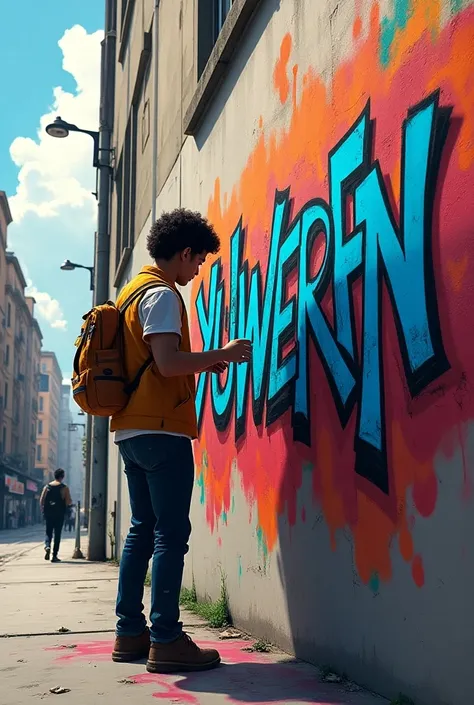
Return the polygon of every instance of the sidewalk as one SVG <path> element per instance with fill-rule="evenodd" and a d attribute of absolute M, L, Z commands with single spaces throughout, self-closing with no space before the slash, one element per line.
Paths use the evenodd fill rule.
<path fill-rule="evenodd" d="M 242 651 L 253 642 L 238 640 L 218 641 L 218 633 L 207 629 L 194 615 L 183 614 L 187 630 L 198 642 L 219 648 L 224 664 L 215 671 L 178 676 L 151 675 L 146 672 L 144 663 L 114 664 L 110 658 L 114 636 L 114 607 L 116 584 L 116 568 L 108 564 L 95 564 L 69 559 L 74 549 L 74 539 L 65 538 L 60 551 L 65 562 L 57 564 L 45 563 L 40 531 L 25 538 L 24 550 L 0 566 L 0 679 L 2 690 L 1 705 L 32 705 L 38 701 L 59 698 L 62 705 L 97 705 L 107 703 L 153 704 L 157 698 L 164 704 L 217 705 L 224 703 L 263 705 L 301 705 L 387 705 L 387 701 L 350 686 L 322 682 L 317 669 L 297 662 L 282 653 L 260 654 Z M 67 691 L 57 695 L 49 691 L 59 686 Z M 0 555 L 7 552 L 0 533 Z"/>

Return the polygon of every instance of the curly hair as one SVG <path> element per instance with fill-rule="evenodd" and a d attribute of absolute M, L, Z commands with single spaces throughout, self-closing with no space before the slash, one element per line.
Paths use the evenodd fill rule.
<path fill-rule="evenodd" d="M 214 254 L 218 252 L 220 247 L 220 240 L 212 225 L 200 213 L 180 208 L 168 213 L 164 213 L 152 226 L 147 239 L 147 249 L 153 261 L 160 259 L 169 261 L 178 253 L 190 247 L 193 256 L 204 252 Z"/>

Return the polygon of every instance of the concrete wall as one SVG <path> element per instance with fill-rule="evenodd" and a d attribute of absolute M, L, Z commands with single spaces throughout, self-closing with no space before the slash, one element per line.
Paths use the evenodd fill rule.
<path fill-rule="evenodd" d="M 217 597 L 224 575 L 234 622 L 276 642 L 306 660 L 324 662 L 389 697 L 403 691 L 421 705 L 462 705 L 471 694 L 471 656 L 474 651 L 474 612 L 468 605 L 474 586 L 473 512 L 474 408 L 474 342 L 470 322 L 474 300 L 470 239 L 474 214 L 474 142 L 473 103 L 474 3 L 461 1 L 413 0 L 353 1 L 263 0 L 195 137 L 177 139 L 177 106 L 160 117 L 160 148 L 170 170 L 158 195 L 157 213 L 180 204 L 206 212 L 223 238 L 220 259 L 208 262 L 189 294 L 194 347 L 213 346 L 229 335 L 251 335 L 255 341 L 253 369 L 231 369 L 226 380 L 200 378 L 198 403 L 202 434 L 195 448 L 197 470 L 192 545 L 185 576 L 201 596 Z M 109 501 L 127 492 L 115 450 L 111 450 Z M 127 278 L 145 262 L 146 223 L 136 243 Z M 178 43 L 169 36 L 159 62 L 178 80 L 169 64 Z M 129 508 L 123 499 L 119 535 L 126 535 Z M 176 33 L 174 14 L 168 31 Z"/>

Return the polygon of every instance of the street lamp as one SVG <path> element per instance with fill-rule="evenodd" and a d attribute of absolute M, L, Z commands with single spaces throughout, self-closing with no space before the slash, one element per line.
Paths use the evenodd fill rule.
<path fill-rule="evenodd" d="M 52 137 L 59 138 L 64 138 L 68 137 L 70 132 L 74 132 L 83 133 L 91 136 L 94 142 L 93 165 L 95 167 L 100 167 L 99 154 L 99 131 L 94 131 L 82 129 L 73 124 L 67 122 L 58 116 L 53 123 L 46 126 L 46 133 Z"/>
<path fill-rule="evenodd" d="M 94 275 L 95 271 L 93 266 L 85 266 L 80 264 L 74 263 L 68 259 L 64 261 L 60 268 L 63 271 L 72 271 L 78 268 L 88 270 L 90 273 L 90 290 L 94 292 Z"/>
<path fill-rule="evenodd" d="M 68 426 L 68 431 L 72 432 L 78 430 L 78 426 L 80 426 L 86 429 L 86 424 L 80 423 L 69 423 Z"/>

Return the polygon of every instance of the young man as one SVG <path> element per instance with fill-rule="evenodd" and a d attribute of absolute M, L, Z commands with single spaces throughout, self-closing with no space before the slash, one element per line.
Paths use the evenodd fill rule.
<path fill-rule="evenodd" d="M 72 506 L 72 502 L 69 489 L 63 482 L 66 473 L 61 469 L 57 469 L 54 474 L 56 479 L 44 487 L 40 500 L 40 506 L 46 522 L 45 556 L 45 560 L 50 560 L 51 544 L 54 535 L 53 555 L 50 562 L 60 562 L 58 555 L 64 521 L 67 509 Z"/>
<path fill-rule="evenodd" d="M 219 252 L 219 239 L 211 225 L 199 214 L 180 209 L 164 215 L 153 225 L 147 241 L 148 251 L 155 264 L 144 268 L 122 291 L 117 302 L 119 309 L 128 303 L 123 316 L 123 328 L 125 363 L 129 380 L 140 380 L 126 408 L 113 417 L 111 426 L 123 460 L 128 482 L 132 515 L 131 527 L 122 552 L 116 611 L 118 619 L 116 640 L 112 658 L 116 661 L 134 661 L 148 656 L 147 671 L 155 673 L 204 670 L 217 666 L 221 660 L 217 651 L 200 649 L 183 631 L 179 616 L 179 600 L 185 556 L 191 529 L 189 515 L 194 476 L 194 466 L 191 440 L 197 438 L 197 423 L 195 406 L 195 374 L 205 370 L 222 373 L 230 362 L 249 362 L 251 355 L 251 342 L 235 339 L 220 349 L 196 353 L 191 352 L 189 327 L 185 305 L 176 285 L 185 286 L 197 275 L 208 254 Z M 149 561 L 152 556 L 150 633 L 147 628 L 142 604 L 144 587 Z"/>

